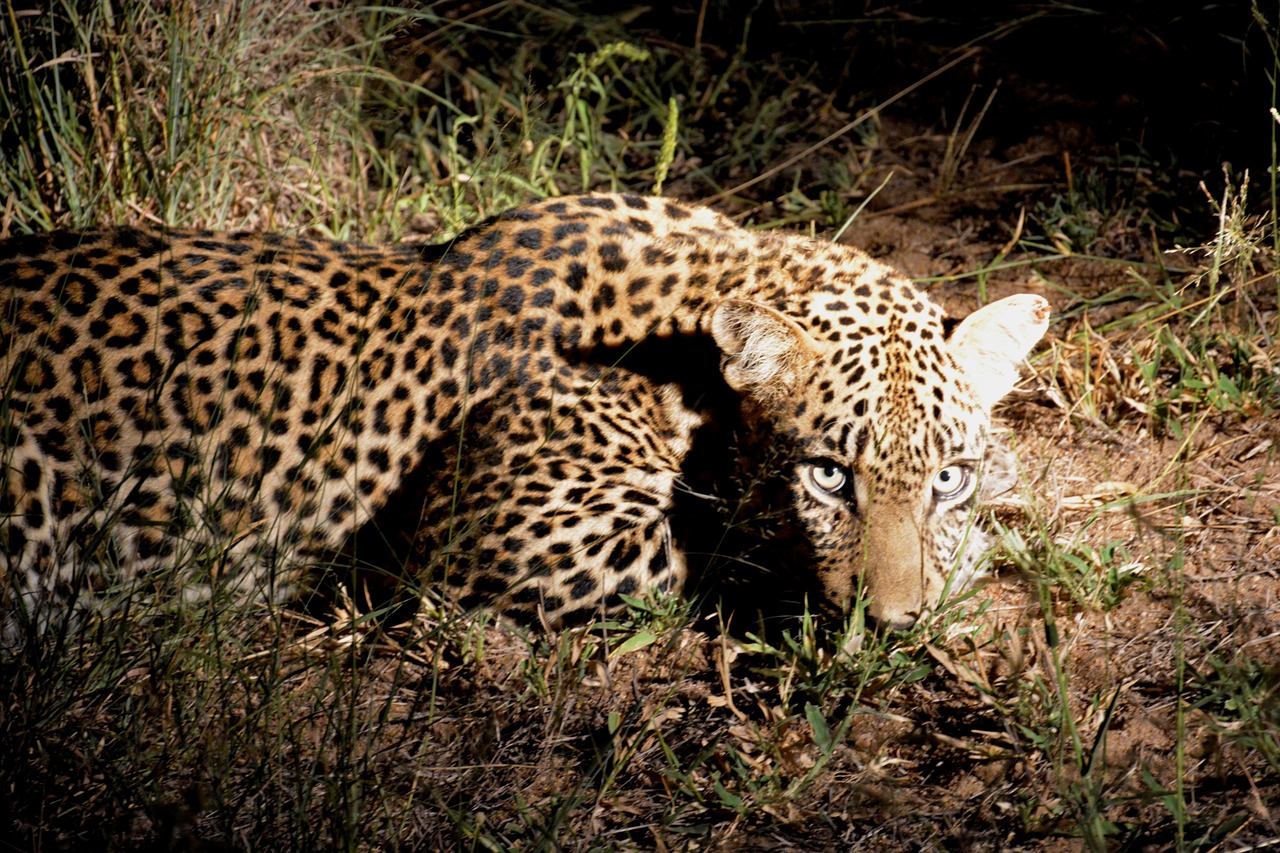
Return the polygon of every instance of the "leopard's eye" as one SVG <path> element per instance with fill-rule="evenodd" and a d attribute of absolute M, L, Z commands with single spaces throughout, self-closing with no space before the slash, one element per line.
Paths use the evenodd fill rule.
<path fill-rule="evenodd" d="M 935 475 L 932 485 L 935 499 L 939 501 L 952 501 L 962 496 L 970 487 L 972 480 L 971 470 L 968 466 L 957 464 L 946 467 Z"/>
<path fill-rule="evenodd" d="M 808 474 L 809 480 L 816 489 L 831 494 L 837 494 L 843 489 L 849 478 L 844 468 L 832 462 L 823 460 L 811 463 Z"/>

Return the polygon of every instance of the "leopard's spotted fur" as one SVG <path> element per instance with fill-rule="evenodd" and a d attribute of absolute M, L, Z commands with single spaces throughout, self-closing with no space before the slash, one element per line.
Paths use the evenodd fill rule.
<path fill-rule="evenodd" d="M 899 274 L 853 249 L 783 234 L 747 232 L 707 209 L 628 194 L 546 200 L 505 214 L 445 248 L 375 247 L 265 234 L 119 229 L 20 237 L 0 243 L 0 539 L 11 608 L 123 583 L 130 588 L 175 578 L 188 596 L 205 594 L 211 581 L 276 600 L 290 594 L 303 571 L 341 551 L 404 557 L 465 604 L 486 604 L 554 624 L 617 606 L 622 594 L 681 588 L 707 556 L 744 554 L 842 606 L 864 586 L 873 618 L 906 625 L 935 602 L 948 574 L 969 572 L 980 550 L 968 528 L 992 405 L 1013 386 L 1019 363 L 1047 327 L 1047 304 L 1037 296 L 1012 297 L 977 311 L 948 335 L 939 310 Z M 739 515 L 704 511 L 712 494 Z"/>

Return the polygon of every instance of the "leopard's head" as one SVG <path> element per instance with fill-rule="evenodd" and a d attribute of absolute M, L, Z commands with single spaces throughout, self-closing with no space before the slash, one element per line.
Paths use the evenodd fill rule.
<path fill-rule="evenodd" d="M 1048 327 L 1049 303 L 1035 295 L 1012 296 L 979 309 L 947 332 L 941 312 L 905 281 L 882 279 L 872 286 L 856 283 L 773 303 L 736 298 L 722 300 L 711 317 L 711 333 L 721 353 L 725 381 L 743 397 L 747 420 L 763 419 L 783 459 L 777 510 L 788 517 L 811 565 L 786 566 L 788 571 L 814 573 L 817 587 L 831 604 L 847 609 L 860 593 L 867 597 L 867 613 L 875 623 L 894 629 L 910 627 L 950 589 L 967 584 L 988 538 L 973 525 L 977 488 L 981 478 L 992 406 L 1010 391 L 1018 379 L 1018 366 Z"/>

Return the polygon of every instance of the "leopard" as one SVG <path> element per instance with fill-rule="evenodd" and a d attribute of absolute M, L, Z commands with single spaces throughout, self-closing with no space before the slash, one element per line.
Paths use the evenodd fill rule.
<path fill-rule="evenodd" d="M 744 228 L 711 208 L 658 196 L 601 193 L 544 199 L 506 211 L 444 243 L 371 245 L 280 233 L 121 226 L 14 236 L 0 242 L 0 582 L 6 614 L 27 626 L 38 616 L 138 595 L 199 603 L 216 595 L 273 605 L 294 600 L 343 559 L 410 579 L 421 601 L 448 601 L 554 629 L 618 611 L 649 595 L 690 595 L 750 576 L 767 599 L 785 594 L 843 614 L 861 606 L 872 624 L 906 630 L 937 606 L 945 590 L 968 586 L 991 540 L 975 522 L 994 405 L 1010 393 L 1050 320 L 1049 303 L 1032 292 L 1007 296 L 954 321 L 903 273 L 853 247 L 778 230 Z"/>

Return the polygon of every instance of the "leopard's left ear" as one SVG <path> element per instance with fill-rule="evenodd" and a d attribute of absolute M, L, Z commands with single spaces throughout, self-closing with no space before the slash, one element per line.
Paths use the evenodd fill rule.
<path fill-rule="evenodd" d="M 752 300 L 729 298 L 718 304 L 711 317 L 710 330 L 714 341 L 723 354 L 722 369 L 725 380 L 733 389 L 765 401 L 776 400 L 792 392 L 801 367 L 819 354 L 820 346 L 794 321 L 772 308 Z"/>
<path fill-rule="evenodd" d="M 1018 379 L 1018 367 L 1048 328 L 1050 305 L 1043 297 L 1031 294 L 1019 294 L 1002 299 L 983 307 L 966 317 L 953 331 L 948 341 L 949 350 L 966 375 L 966 380 L 976 394 L 981 405 L 989 409 L 1012 389 Z"/>

